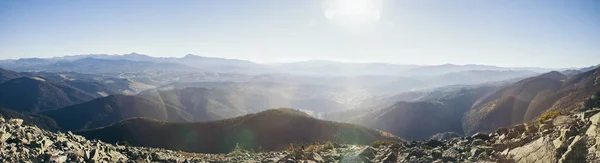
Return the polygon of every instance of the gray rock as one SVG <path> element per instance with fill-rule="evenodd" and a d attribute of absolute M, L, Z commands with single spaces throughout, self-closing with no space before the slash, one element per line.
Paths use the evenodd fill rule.
<path fill-rule="evenodd" d="M 471 136 L 472 139 L 479 139 L 485 141 L 489 140 L 490 138 L 491 137 L 487 134 L 481 133 L 479 132 Z"/>
<path fill-rule="evenodd" d="M 501 127 L 497 129 L 496 132 L 498 135 L 504 135 L 508 134 L 509 130 L 507 128 Z"/>
<path fill-rule="evenodd" d="M 22 119 L 10 119 L 9 122 L 10 124 L 20 126 L 18 125 L 22 125 L 23 121 Z"/>

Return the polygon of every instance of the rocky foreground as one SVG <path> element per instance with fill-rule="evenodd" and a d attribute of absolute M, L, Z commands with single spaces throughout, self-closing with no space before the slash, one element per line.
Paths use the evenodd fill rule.
<path fill-rule="evenodd" d="M 292 148 L 286 151 L 272 152 L 251 152 L 239 149 L 228 154 L 201 154 L 142 147 L 130 147 L 109 144 L 94 140 L 88 140 L 83 137 L 69 133 L 56 133 L 45 131 L 33 126 L 25 126 L 20 118 L 7 120 L 0 118 L 0 162 L 545 162 L 600 162 L 600 127 L 600 109 L 593 109 L 584 112 L 558 116 L 541 123 L 517 125 L 511 128 L 500 128 L 496 131 L 488 134 L 478 133 L 468 137 L 458 137 L 441 140 L 413 141 L 401 143 L 385 143 L 375 147 L 367 146 L 330 144 L 330 146 L 323 145 L 304 148 Z"/>

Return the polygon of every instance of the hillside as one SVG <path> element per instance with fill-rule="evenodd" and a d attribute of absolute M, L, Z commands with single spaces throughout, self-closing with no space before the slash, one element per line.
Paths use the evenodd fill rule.
<path fill-rule="evenodd" d="M 23 77 L 15 79 L 0 84 L 0 106 L 5 108 L 23 112 L 35 112 L 55 109 L 91 100 L 96 96 L 87 93 L 81 90 L 62 83 L 53 82 L 39 77 Z"/>
<path fill-rule="evenodd" d="M 331 141 L 342 143 L 367 144 L 375 140 L 384 139 L 401 140 L 389 134 L 359 126 L 350 124 L 326 121 L 316 119 L 302 112 L 290 109 L 272 109 L 261 112 L 218 121 L 189 123 L 170 123 L 142 118 L 129 119 L 100 129 L 85 131 L 77 133 L 91 139 L 97 139 L 109 142 L 126 141 L 133 145 L 156 147 L 193 152 L 222 153 L 232 151 L 237 144 L 246 149 L 281 150 L 288 148 L 290 143 L 298 144 Z"/>
<path fill-rule="evenodd" d="M 453 87 L 441 88 L 437 90 L 428 92 L 420 96 L 420 100 L 405 102 L 407 101 L 401 101 L 384 108 L 361 113 L 357 112 L 340 117 L 347 117 L 346 122 L 359 124 L 389 132 L 403 138 L 414 140 L 419 140 L 426 139 L 437 133 L 446 132 L 450 132 L 463 133 L 461 119 L 464 113 L 469 110 L 474 101 L 480 97 L 497 89 L 497 86 L 480 86 L 476 87 Z"/>
<path fill-rule="evenodd" d="M 14 71 L 7 70 L 0 68 L 0 83 L 2 83 L 10 80 L 13 79 L 17 78 L 21 76 L 18 72 L 14 72 Z"/>
<path fill-rule="evenodd" d="M 142 98 L 134 96 L 116 95 L 112 95 L 80 104 L 75 105 L 59 109 L 42 112 L 40 113 L 55 120 L 62 129 L 74 131 L 88 129 L 92 129 L 109 125 L 122 120 L 135 117 L 144 117 L 158 120 L 175 121 L 187 121 L 191 120 L 191 116 L 178 108 Z"/>
<path fill-rule="evenodd" d="M 472 133 L 482 131 L 490 131 L 498 127 L 508 126 L 520 123 L 532 121 L 548 110 L 558 110 L 569 111 L 583 108 L 584 101 L 600 91 L 600 86 L 597 81 L 600 76 L 599 69 L 590 71 L 571 76 L 567 78 L 566 76 L 554 71 L 534 77 L 528 78 L 506 87 L 479 100 L 474 104 L 472 109 L 466 114 L 463 121 L 465 132 Z"/>
<path fill-rule="evenodd" d="M 0 108 L 0 117 L 4 118 L 5 119 L 22 119 L 24 125 L 33 126 L 49 131 L 58 131 L 61 129 L 60 128 L 54 120 L 48 117 L 40 115 L 27 113 L 22 113 L 15 111 L 7 109 Z"/>
<path fill-rule="evenodd" d="M 196 121 L 218 120 L 219 119 L 230 118 L 250 113 L 254 113 L 271 108 L 291 107 L 316 113 L 321 113 L 342 110 L 346 107 L 337 102 L 322 98 L 305 98 L 302 96 L 310 96 L 304 93 L 309 94 L 314 96 L 313 91 L 305 89 L 298 91 L 293 91 L 301 88 L 281 86 L 276 84 L 264 83 L 234 83 L 215 83 L 215 85 L 208 83 L 189 87 L 177 86 L 173 89 L 165 89 L 167 90 L 156 89 L 148 90 L 141 93 L 138 96 L 176 106 L 188 112 L 193 115 Z"/>

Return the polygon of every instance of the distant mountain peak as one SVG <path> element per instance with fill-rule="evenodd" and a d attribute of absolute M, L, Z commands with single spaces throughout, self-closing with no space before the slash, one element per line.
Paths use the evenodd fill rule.
<path fill-rule="evenodd" d="M 190 54 L 188 54 L 183 57 L 184 58 L 190 59 L 193 58 L 206 58 L 198 55 Z"/>
<path fill-rule="evenodd" d="M 550 72 L 539 75 L 538 78 L 547 78 L 560 80 L 568 77 L 563 74 L 557 71 L 550 71 Z"/>

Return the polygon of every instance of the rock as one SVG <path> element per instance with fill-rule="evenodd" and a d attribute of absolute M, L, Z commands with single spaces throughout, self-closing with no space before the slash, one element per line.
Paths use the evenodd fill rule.
<path fill-rule="evenodd" d="M 475 146 L 484 145 L 485 143 L 483 140 L 479 139 L 474 139 L 476 140 L 472 141 L 471 146 Z"/>
<path fill-rule="evenodd" d="M 433 135 L 428 139 L 440 140 L 438 141 L 448 140 L 454 138 L 460 137 L 461 136 L 457 133 L 453 132 L 444 132 L 442 133 L 438 133 L 434 135 Z"/>
<path fill-rule="evenodd" d="M 485 141 L 489 140 L 490 138 L 491 137 L 487 134 L 481 133 L 479 132 L 471 136 L 472 139 L 479 139 Z"/>
<path fill-rule="evenodd" d="M 396 162 L 397 158 L 397 157 L 396 153 L 392 152 L 388 152 L 390 153 L 385 154 L 383 158 L 384 159 L 379 160 L 381 161 L 379 162 L 388 163 Z"/>
<path fill-rule="evenodd" d="M 309 152 L 307 159 L 310 160 L 318 162 L 324 162 L 324 160 L 319 154 L 315 152 L 311 152 L 310 154 Z"/>
<path fill-rule="evenodd" d="M 495 143 L 497 144 L 492 144 L 492 147 L 494 151 L 502 151 L 506 149 L 507 147 L 507 145 L 503 143 Z"/>
<path fill-rule="evenodd" d="M 63 155 L 52 155 L 49 160 L 52 162 L 59 163 L 63 163 L 67 161 L 67 156 Z"/>
<path fill-rule="evenodd" d="M 561 141 L 565 142 L 568 138 L 574 136 L 576 133 L 574 126 L 568 126 L 567 128 L 563 129 L 560 130 L 560 137 Z"/>
<path fill-rule="evenodd" d="M 10 119 L 9 122 L 10 124 L 19 126 L 22 125 L 23 121 L 22 119 Z"/>
<path fill-rule="evenodd" d="M 3 132 L 4 131 L 0 131 L 0 143 L 2 143 L 6 142 L 6 140 L 12 136 L 12 134 Z"/>
<path fill-rule="evenodd" d="M 512 139 L 517 137 L 521 135 L 520 134 L 518 131 L 514 130 L 510 130 L 508 134 L 505 135 L 505 139 Z"/>
<path fill-rule="evenodd" d="M 374 155 L 378 152 L 375 149 L 369 146 L 366 147 L 362 149 L 358 152 L 359 155 L 369 159 L 372 159 L 376 156 Z"/>
<path fill-rule="evenodd" d="M 586 146 L 586 142 L 587 138 L 586 136 L 580 137 L 582 136 L 576 136 L 572 141 L 572 142 L 561 157 L 559 161 L 560 162 L 586 162 L 586 158 L 588 153 L 588 149 Z"/>
<path fill-rule="evenodd" d="M 516 133 L 520 134 L 526 131 L 526 126 L 523 124 L 519 124 L 515 126 L 512 128 L 512 130 L 518 132 Z"/>
<path fill-rule="evenodd" d="M 538 132 L 538 128 L 537 126 L 532 124 L 533 125 L 528 125 L 526 129 L 526 133 L 531 134 L 537 133 Z"/>
<path fill-rule="evenodd" d="M 496 132 L 498 135 L 503 135 L 508 134 L 509 130 L 507 128 L 501 127 L 497 129 Z"/>
<path fill-rule="evenodd" d="M 428 141 L 424 144 L 426 145 L 433 148 L 438 147 L 444 145 L 444 143 L 438 140 L 430 139 L 431 140 L 426 140 Z"/>
<path fill-rule="evenodd" d="M 504 155 L 510 156 L 508 157 L 516 162 L 557 162 L 556 156 L 557 154 L 554 146 L 551 142 L 549 138 L 542 137 L 526 145 L 521 146 L 511 149 L 512 150 L 507 149 L 504 151 L 509 151 Z"/>

